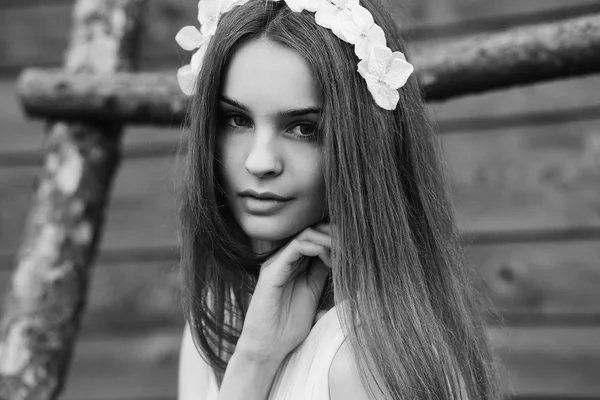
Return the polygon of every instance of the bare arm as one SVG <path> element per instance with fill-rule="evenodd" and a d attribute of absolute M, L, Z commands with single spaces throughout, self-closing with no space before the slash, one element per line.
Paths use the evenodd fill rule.
<path fill-rule="evenodd" d="M 272 384 L 281 361 L 277 360 L 265 359 L 252 356 L 249 352 L 244 351 L 238 347 L 234 353 L 229 363 L 225 373 L 218 398 L 218 400 L 265 400 L 267 397 Z"/>
<path fill-rule="evenodd" d="M 218 400 L 236 400 L 240 399 L 249 400 L 266 400 L 277 370 L 281 362 L 277 360 L 272 360 L 254 356 L 248 351 L 244 351 L 240 348 L 235 351 L 229 362 L 218 396 Z M 188 323 L 186 323 L 183 334 L 179 362 L 178 385 L 178 400 L 206 400 L 210 373 L 210 367 L 201 357 L 194 345 Z"/>

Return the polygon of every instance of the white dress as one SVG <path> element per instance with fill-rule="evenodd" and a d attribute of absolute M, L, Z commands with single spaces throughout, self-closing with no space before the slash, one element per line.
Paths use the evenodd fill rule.
<path fill-rule="evenodd" d="M 276 374 L 270 391 L 267 400 L 329 400 L 329 371 L 335 355 L 345 339 L 336 310 L 345 304 L 342 302 L 330 309 L 316 322 L 305 339 L 298 347 L 288 354 L 280 366 Z M 210 368 L 207 400 L 216 400 L 218 392 L 215 373 Z"/>

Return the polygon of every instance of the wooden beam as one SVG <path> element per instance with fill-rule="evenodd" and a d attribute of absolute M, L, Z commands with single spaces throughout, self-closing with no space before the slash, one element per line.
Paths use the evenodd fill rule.
<path fill-rule="evenodd" d="M 479 35 L 463 41 L 426 50 L 417 57 L 417 66 L 421 71 L 419 77 L 429 101 L 440 101 L 455 97 L 515 86 L 596 73 L 600 71 L 600 13 L 561 22 L 557 22 L 516 29 L 492 35 Z"/>
<path fill-rule="evenodd" d="M 425 49 L 413 58 L 419 79 L 429 101 L 436 101 L 519 85 L 530 84 L 556 79 L 561 79 L 600 72 L 600 14 L 515 29 L 497 34 L 475 37 Z M 177 126 L 183 123 L 188 100 L 180 91 L 177 85 L 174 72 L 158 74 L 131 74 L 123 73 L 112 75 L 73 74 L 64 71 L 33 69 L 25 70 L 19 77 L 18 94 L 26 115 L 31 118 L 59 118 L 71 120 L 109 120 L 132 124 L 147 124 L 169 126 Z"/>
<path fill-rule="evenodd" d="M 32 205 L 27 220 L 25 237 L 18 253 L 0 327 L 0 399 L 55 399 L 62 390 L 73 352 L 83 310 L 86 303 L 91 270 L 103 227 L 105 210 L 114 176 L 119 162 L 122 127 L 117 123 L 105 124 L 71 124 L 63 122 L 51 122 L 45 126 L 46 136 L 44 166 L 36 185 Z M 73 13 L 74 22 L 70 45 L 65 58 L 65 70 L 71 73 L 86 72 L 98 74 L 109 74 L 119 70 L 131 70 L 136 64 L 141 15 L 145 0 L 123 0 L 108 2 L 101 0 L 77 0 Z"/>

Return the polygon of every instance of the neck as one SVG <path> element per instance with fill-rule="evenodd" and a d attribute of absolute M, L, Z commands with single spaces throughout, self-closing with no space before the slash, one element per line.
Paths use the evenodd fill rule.
<path fill-rule="evenodd" d="M 251 239 L 251 244 L 253 252 L 256 254 L 264 253 L 269 251 L 274 248 L 277 244 L 277 242 L 273 241 L 262 240 L 256 239 Z"/>

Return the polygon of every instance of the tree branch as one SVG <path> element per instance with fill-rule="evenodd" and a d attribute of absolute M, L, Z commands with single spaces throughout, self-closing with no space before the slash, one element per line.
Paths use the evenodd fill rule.
<path fill-rule="evenodd" d="M 491 35 L 479 36 L 422 50 L 413 57 L 419 79 L 429 101 L 438 101 L 460 96 L 515 86 L 600 72 L 600 13 L 590 16 L 521 28 Z M 178 125 L 183 122 L 188 100 L 180 91 L 175 80 L 175 73 L 161 74 L 123 74 L 107 75 L 71 74 L 67 72 L 35 69 L 27 69 L 19 78 L 18 91 L 25 113 L 32 118 L 61 118 L 73 120 L 109 120 L 135 124 Z"/>
<path fill-rule="evenodd" d="M 80 324 L 81 315 L 86 302 L 91 269 L 102 231 L 107 200 L 120 157 L 122 127 L 118 124 L 71 124 L 57 122 L 46 125 L 44 167 L 39 178 L 26 224 L 25 237 L 19 252 L 0 327 L 0 399 L 55 399 L 62 389 Z M 77 0 L 73 14 L 74 22 L 70 45 L 66 55 L 65 73 L 109 74 L 119 70 L 130 70 L 135 63 L 140 17 L 145 0 Z"/>

